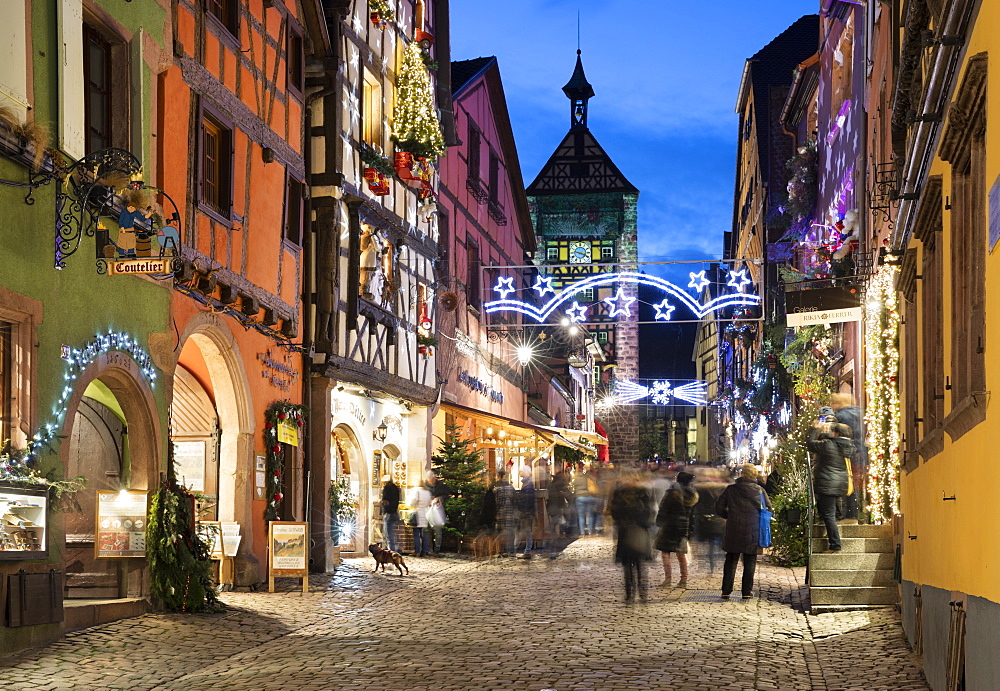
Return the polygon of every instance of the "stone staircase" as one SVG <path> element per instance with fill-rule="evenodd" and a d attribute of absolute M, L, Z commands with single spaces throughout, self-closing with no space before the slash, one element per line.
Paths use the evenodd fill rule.
<path fill-rule="evenodd" d="M 828 547 L 824 526 L 813 526 L 813 552 L 810 556 L 809 569 L 809 587 L 812 613 L 891 606 L 898 601 L 898 588 L 893 578 L 894 550 L 891 525 L 863 525 L 839 524 L 843 551 L 838 553 L 822 554 Z"/>

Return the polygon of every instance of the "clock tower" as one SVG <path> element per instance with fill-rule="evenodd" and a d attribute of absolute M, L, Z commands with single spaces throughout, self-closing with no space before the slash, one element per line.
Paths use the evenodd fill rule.
<path fill-rule="evenodd" d="M 637 237 L 636 214 L 638 191 L 624 176 L 598 142 L 588 127 L 589 100 L 594 96 L 594 89 L 586 79 L 579 49 L 574 71 L 563 91 L 570 101 L 570 129 L 526 191 L 539 247 L 535 258 L 540 274 L 550 276 L 555 289 L 590 275 L 637 270 Z M 577 296 L 576 305 L 587 307 L 583 321 L 591 336 L 604 350 L 612 367 L 605 366 L 593 374 L 591 390 L 585 395 L 598 396 L 613 389 L 615 379 L 635 379 L 638 375 L 638 291 L 635 285 L 607 285 L 585 291 Z M 638 417 L 618 410 L 615 415 L 600 419 L 609 436 L 611 460 L 617 463 L 638 460 Z"/>

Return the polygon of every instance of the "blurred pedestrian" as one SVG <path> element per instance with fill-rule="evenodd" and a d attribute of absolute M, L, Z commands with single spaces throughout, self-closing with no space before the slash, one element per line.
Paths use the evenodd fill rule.
<path fill-rule="evenodd" d="M 845 508 L 844 515 L 848 518 L 859 518 L 863 505 L 865 484 L 867 476 L 868 456 L 863 426 L 863 415 L 861 409 L 856 404 L 852 395 L 848 393 L 834 393 L 830 399 L 830 406 L 838 423 L 845 424 L 851 429 L 851 437 L 855 448 L 851 458 L 852 479 L 854 492 L 845 498 Z"/>
<path fill-rule="evenodd" d="M 660 587 L 670 587 L 672 579 L 671 553 L 676 553 L 681 577 L 675 587 L 687 589 L 689 539 L 691 535 L 693 518 L 693 510 L 699 499 L 698 493 L 690 486 L 695 476 L 682 470 L 677 476 L 677 482 L 668 489 L 659 505 L 656 520 L 659 530 L 654 546 L 660 551 L 664 574 L 664 580 Z"/>
<path fill-rule="evenodd" d="M 398 552 L 397 528 L 399 519 L 398 508 L 400 501 L 400 488 L 394 482 L 389 474 L 385 474 L 382 478 L 384 484 L 382 489 L 381 502 L 384 535 L 389 550 Z"/>
<path fill-rule="evenodd" d="M 615 525 L 617 538 L 615 554 L 615 560 L 623 566 L 625 589 L 625 601 L 629 603 L 634 601 L 636 592 L 644 602 L 647 596 L 646 590 L 645 561 L 651 558 L 652 552 L 649 537 L 649 527 L 653 522 L 650 490 L 640 483 L 634 472 L 623 473 L 612 492 L 609 502 L 609 511 Z"/>
<path fill-rule="evenodd" d="M 846 496 L 849 492 L 849 476 L 847 470 L 851 457 L 854 452 L 854 445 L 850 438 L 851 431 L 849 426 L 841 423 L 831 423 L 817 421 L 810 432 L 807 442 L 808 449 L 814 453 L 813 468 L 813 485 L 817 509 L 826 527 L 828 546 L 827 553 L 838 552 L 842 549 L 836 513 L 838 498 Z"/>
<path fill-rule="evenodd" d="M 742 576 L 742 595 L 745 600 L 752 597 L 757 556 L 760 551 L 760 509 L 764 506 L 770 509 L 771 505 L 766 493 L 758 482 L 758 470 L 753 464 L 745 463 L 739 478 L 723 491 L 716 503 L 716 513 L 727 521 L 722 540 L 722 549 L 726 552 L 722 588 L 722 597 L 728 600 L 733 590 L 736 568 L 742 556 L 743 567 Z"/>
<path fill-rule="evenodd" d="M 590 473 L 583 472 L 582 467 L 576 474 L 573 479 L 572 485 L 578 521 L 579 535 L 584 536 L 596 533 L 596 500 L 595 495 L 599 493 L 599 488 L 596 481 Z"/>
<path fill-rule="evenodd" d="M 431 492 L 423 485 L 418 485 L 411 488 L 407 494 L 406 502 L 413 512 L 413 521 L 411 525 L 413 531 L 414 549 L 414 556 L 426 557 L 429 553 L 430 547 L 430 537 L 427 530 L 427 511 L 431 502 Z"/>
<path fill-rule="evenodd" d="M 516 503 L 518 518 L 518 532 L 516 544 L 520 544 L 522 538 L 525 544 L 523 555 L 525 559 L 532 559 L 534 517 L 535 509 L 535 489 L 532 477 L 532 471 L 530 467 L 523 467 L 520 472 L 521 482 L 521 488 L 516 493 Z"/>
<path fill-rule="evenodd" d="M 500 535 L 502 556 L 513 556 L 515 549 L 514 540 L 518 517 L 515 502 L 515 491 L 513 487 L 507 480 L 507 474 L 503 471 L 499 471 L 493 490 L 495 499 L 497 528 Z"/>
<path fill-rule="evenodd" d="M 557 536 L 566 532 L 566 511 L 570 494 L 568 477 L 564 471 L 560 470 L 553 477 L 548 489 L 546 509 L 553 532 Z"/>
<path fill-rule="evenodd" d="M 432 472 L 427 475 L 428 488 L 431 494 L 431 507 L 440 507 L 442 515 L 447 515 L 444 511 L 445 504 L 447 500 L 451 495 L 451 490 L 440 478 L 436 473 Z M 433 553 L 439 557 L 442 551 L 443 539 L 443 531 L 444 523 L 442 522 L 432 526 L 434 538 Z"/>

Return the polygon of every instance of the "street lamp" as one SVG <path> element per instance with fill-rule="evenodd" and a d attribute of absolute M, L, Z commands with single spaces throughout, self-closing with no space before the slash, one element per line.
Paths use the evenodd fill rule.
<path fill-rule="evenodd" d="M 518 361 L 522 367 L 527 366 L 530 362 L 533 356 L 533 348 L 529 345 L 521 345 L 516 348 L 516 354 Z"/>

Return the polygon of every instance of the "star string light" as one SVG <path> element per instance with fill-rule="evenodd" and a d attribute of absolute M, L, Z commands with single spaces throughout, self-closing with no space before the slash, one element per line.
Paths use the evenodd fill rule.
<path fill-rule="evenodd" d="M 581 305 L 577 302 L 574 301 L 571 307 L 566 310 L 566 314 L 572 322 L 581 322 L 585 321 L 587 312 L 587 306 Z"/>
<path fill-rule="evenodd" d="M 752 279 L 748 277 L 746 268 L 742 268 L 738 270 L 729 272 L 729 280 L 726 285 L 734 288 L 738 291 L 742 293 L 746 285 L 752 283 Z"/>
<path fill-rule="evenodd" d="M 555 290 L 552 285 L 553 276 L 545 276 L 539 275 L 536 279 L 536 281 L 532 287 L 538 294 L 539 297 L 543 297 L 550 292 L 555 294 Z"/>
<path fill-rule="evenodd" d="M 493 289 L 493 291 L 499 293 L 502 299 L 507 299 L 507 294 L 516 292 L 516 289 L 513 284 L 514 278 L 509 276 L 504 276 L 502 277 L 498 277 L 498 281 L 496 285 Z"/>
<path fill-rule="evenodd" d="M 633 296 L 626 296 L 624 292 L 623 288 L 619 287 L 614 296 L 608 296 L 602 300 L 608 305 L 611 310 L 609 316 L 613 318 L 620 315 L 627 317 L 631 316 L 630 308 L 631 304 L 635 302 L 637 298 Z"/>
<path fill-rule="evenodd" d="M 669 303 L 667 299 L 663 299 L 660 303 L 653 305 L 653 306 L 656 311 L 655 319 L 657 320 L 670 321 L 672 314 L 676 308 Z"/>
<path fill-rule="evenodd" d="M 706 271 L 703 270 L 699 272 L 690 272 L 689 274 L 690 280 L 687 287 L 693 288 L 699 295 L 710 282 L 706 276 Z"/>

